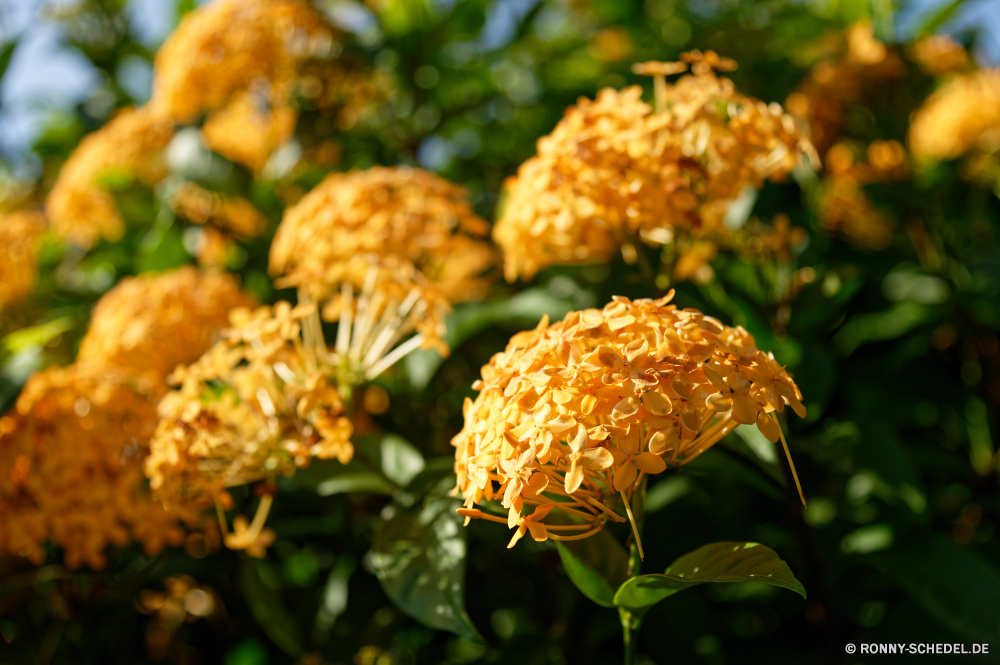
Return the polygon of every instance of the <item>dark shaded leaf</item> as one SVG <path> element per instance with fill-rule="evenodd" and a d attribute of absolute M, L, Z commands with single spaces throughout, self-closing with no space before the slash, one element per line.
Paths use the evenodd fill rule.
<path fill-rule="evenodd" d="M 594 536 L 576 541 L 556 542 L 561 559 L 568 576 L 584 595 L 600 605 L 613 608 L 615 590 L 624 582 L 627 576 L 628 555 L 619 542 L 608 531 L 602 531 Z"/>

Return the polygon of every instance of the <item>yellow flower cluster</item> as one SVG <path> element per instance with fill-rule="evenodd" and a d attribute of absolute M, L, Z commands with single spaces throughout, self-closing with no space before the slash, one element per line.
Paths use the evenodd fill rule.
<path fill-rule="evenodd" d="M 506 184 L 507 198 L 493 236 L 504 251 L 506 279 L 529 278 L 547 265 L 607 261 L 619 247 L 640 239 L 652 245 L 668 244 L 678 232 L 698 237 L 725 233 L 724 219 L 730 203 L 747 187 L 760 188 L 765 178 L 781 179 L 813 148 L 778 104 L 768 104 L 737 92 L 731 80 L 717 76 L 712 70 L 732 68 L 735 64 L 712 53 L 684 54 L 694 73 L 669 86 L 662 77 L 686 70 L 686 63 L 643 63 L 635 71 L 656 75 L 656 109 L 642 101 L 642 88 L 603 89 L 593 101 L 583 98 L 566 113 L 553 132 L 538 141 L 536 156 L 526 161 Z"/>
<path fill-rule="evenodd" d="M 7 214 L 0 213 L 0 312 L 8 305 L 15 303 L 30 293 L 36 283 L 38 274 L 36 259 L 39 240 L 46 227 L 44 216 L 40 213 L 26 210 Z"/>
<path fill-rule="evenodd" d="M 789 405 L 801 418 L 805 416 L 801 393 L 786 370 L 756 346 L 753 337 L 741 327 L 730 328 L 696 310 L 668 305 L 673 292 L 660 300 L 630 300 L 618 296 L 604 308 L 569 313 L 563 321 L 550 325 L 546 316 L 534 330 L 515 334 L 504 352 L 494 355 L 473 387 L 480 391 L 475 401 L 465 400 L 465 427 L 452 441 L 456 449 L 457 492 L 465 498 L 464 516 L 502 522 L 517 530 L 509 544 L 513 546 L 527 531 L 536 540 L 571 540 L 596 534 L 607 521 L 626 521 L 615 509 L 621 502 L 631 520 L 630 498 L 646 476 L 689 463 L 740 424 L 756 425 L 769 440 L 785 442 L 775 415 Z M 498 498 L 509 513 L 504 519 L 475 508 L 476 504 Z M 554 509 L 566 520 L 542 522 Z M 524 505 L 537 506 L 532 514 L 524 514 Z"/>
<path fill-rule="evenodd" d="M 376 167 L 365 171 L 331 175 L 296 204 L 286 210 L 270 250 L 270 270 L 278 286 L 296 286 L 313 302 L 329 301 L 322 314 L 329 320 L 339 318 L 342 307 L 336 297 L 346 282 L 361 290 L 373 264 L 378 267 L 385 298 L 392 311 L 413 293 L 418 300 L 407 308 L 413 326 L 420 331 L 429 345 L 439 342 L 448 303 L 481 297 L 490 282 L 482 275 L 494 264 L 494 249 L 482 238 L 488 233 L 489 223 L 474 214 L 464 189 L 420 169 Z"/>
<path fill-rule="evenodd" d="M 908 156 L 904 147 L 897 141 L 877 140 L 867 145 L 844 138 L 846 116 L 851 108 L 862 106 L 888 84 L 902 79 L 906 73 L 906 66 L 898 53 L 875 38 L 873 24 L 862 21 L 833 36 L 830 56 L 812 67 L 808 76 L 785 101 L 790 114 L 809 126 L 811 135 L 826 165 L 826 175 L 819 188 L 818 211 L 821 226 L 828 234 L 842 238 L 862 248 L 880 250 L 888 246 L 893 238 L 894 222 L 890 214 L 874 205 L 863 188 L 873 183 L 898 181 L 908 175 Z"/>
<path fill-rule="evenodd" d="M 241 290 L 233 277 L 227 274 L 204 272 L 192 267 L 184 267 L 170 272 L 125 278 L 101 298 L 93 308 L 91 324 L 81 343 L 78 362 L 120 368 L 139 373 L 148 373 L 153 380 L 159 383 L 179 365 L 194 361 L 211 346 L 228 323 L 230 310 L 253 305 L 252 300 Z"/>
<path fill-rule="evenodd" d="M 993 153 L 1000 148 L 1000 68 L 980 70 L 952 78 L 926 100 L 922 107 L 915 113 L 909 129 L 908 142 L 915 158 L 924 161 L 938 161 L 955 159 L 975 149 L 980 152 Z"/>
<path fill-rule="evenodd" d="M 169 506 L 194 502 L 203 504 L 218 500 L 226 488 L 292 474 L 298 468 L 307 466 L 313 457 L 349 462 L 353 455 L 351 422 L 344 415 L 344 406 L 337 382 L 336 360 L 323 342 L 314 305 L 293 307 L 282 301 L 272 308 L 265 306 L 254 311 L 239 309 L 232 313 L 232 326 L 221 341 L 191 365 L 179 367 L 170 380 L 181 385 L 162 399 L 159 406 L 160 420 L 151 443 L 151 453 L 145 464 L 153 488 Z M 231 548 L 263 553 L 267 543 L 259 540 L 269 536 L 261 529 L 271 502 L 268 494 L 252 525 L 238 519 L 235 533 L 225 535 L 225 543 Z"/>
<path fill-rule="evenodd" d="M 201 618 L 210 617 L 224 610 L 221 600 L 212 588 L 206 585 L 200 585 L 188 575 L 174 575 L 164 580 L 164 592 L 141 590 L 136 599 L 136 610 L 153 617 L 146 630 L 145 650 L 150 660 L 161 661 L 165 659 L 170 651 L 172 639 L 179 628 L 185 623 Z"/>
<path fill-rule="evenodd" d="M 156 388 L 134 376 L 102 367 L 75 365 L 45 370 L 30 378 L 17 403 L 16 410 L 0 418 L 0 553 L 26 557 L 36 564 L 44 562 L 44 543 L 48 540 L 63 548 L 66 564 L 74 568 L 84 564 L 96 569 L 105 567 L 104 548 L 110 544 L 122 546 L 132 541 L 141 542 L 149 555 L 183 541 L 184 529 L 144 489 L 141 458 L 156 421 Z"/>
<path fill-rule="evenodd" d="M 168 116 L 183 122 L 190 122 L 202 114 L 222 108 L 258 85 L 264 103 L 282 107 L 294 91 L 299 64 L 305 59 L 328 57 L 334 46 L 335 32 L 310 4 L 301 0 L 216 0 L 187 15 L 157 53 L 154 64 L 155 74 L 153 99 L 151 103 Z"/>
<path fill-rule="evenodd" d="M 272 106 L 261 91 L 249 90 L 238 94 L 224 107 L 209 116 L 202 127 L 202 134 L 206 144 L 211 150 L 245 166 L 257 174 L 262 170 L 273 151 L 293 135 L 297 120 L 297 111 L 289 105 Z"/>
<path fill-rule="evenodd" d="M 251 238 L 260 235 L 267 227 L 267 218 L 246 199 L 236 196 L 223 195 L 203 188 L 193 183 L 184 183 L 168 196 L 169 205 L 177 215 L 196 225 L 202 226 L 195 253 L 201 266 L 224 267 L 232 254 L 235 240 Z"/>
<path fill-rule="evenodd" d="M 174 123 L 147 107 L 123 110 L 102 128 L 85 137 L 63 165 L 46 201 L 46 212 L 53 230 L 58 235 L 87 249 L 103 238 L 114 241 L 121 238 L 126 227 L 113 196 L 106 187 L 107 180 L 122 177 L 135 178 L 148 185 L 153 185 L 167 175 L 165 148 L 173 136 Z"/>
<path fill-rule="evenodd" d="M 947 35 L 933 35 L 913 44 L 909 51 L 910 56 L 927 75 L 934 76 L 941 76 L 954 72 L 960 72 L 968 69 L 971 63 L 968 53 L 963 46 Z"/>
<path fill-rule="evenodd" d="M 874 28 L 870 22 L 863 21 L 853 25 L 843 32 L 834 35 L 830 56 L 814 65 L 805 79 L 786 100 L 785 105 L 791 115 L 809 126 L 811 140 L 821 156 L 840 139 L 848 110 L 862 104 L 875 91 L 894 81 L 900 80 L 905 76 L 906 67 L 899 55 L 874 37 Z"/>
<path fill-rule="evenodd" d="M 866 160 L 855 161 L 855 149 L 847 142 L 838 143 L 826 153 L 827 175 L 822 183 L 818 200 L 818 216 L 823 229 L 831 235 L 840 236 L 861 247 L 878 250 L 885 248 L 892 242 L 894 223 L 888 213 L 874 206 L 863 190 L 866 184 L 899 181 L 909 174 L 907 151 L 898 141 L 875 140 L 865 150 Z"/>

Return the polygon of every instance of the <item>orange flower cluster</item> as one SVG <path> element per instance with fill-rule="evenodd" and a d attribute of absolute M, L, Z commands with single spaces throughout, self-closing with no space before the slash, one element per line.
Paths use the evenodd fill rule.
<path fill-rule="evenodd" d="M 840 236 L 861 247 L 878 250 L 886 248 L 891 242 L 894 228 L 892 216 L 873 205 L 863 189 L 866 184 L 898 181 L 906 177 L 909 173 L 907 152 L 900 142 L 875 140 L 866 148 L 866 161 L 856 161 L 855 150 L 848 142 L 838 143 L 826 153 L 827 175 L 821 186 L 818 204 L 818 216 L 825 231 L 831 235 Z"/>
<path fill-rule="evenodd" d="M 144 489 L 141 460 L 145 444 L 156 423 L 156 388 L 134 376 L 102 367 L 75 365 L 42 371 L 29 379 L 13 412 L 0 418 L 0 553 L 26 557 L 36 564 L 44 562 L 44 543 L 48 540 L 63 548 L 66 564 L 74 569 L 84 564 L 96 569 L 105 567 L 104 548 L 110 544 L 122 546 L 134 541 L 142 543 L 146 553 L 155 554 L 166 545 L 179 545 L 185 530 Z"/>
<path fill-rule="evenodd" d="M 842 33 L 833 36 L 830 56 L 813 66 L 806 78 L 786 100 L 785 105 L 790 115 L 808 125 L 812 141 L 821 156 L 841 138 L 847 111 L 863 103 L 871 94 L 891 82 L 902 79 L 906 72 L 906 67 L 899 55 L 874 37 L 874 28 L 870 22 L 863 21 L 855 24 Z"/>
<path fill-rule="evenodd" d="M 186 575 L 173 575 L 164 581 L 164 592 L 141 590 L 136 600 L 136 608 L 144 614 L 151 615 L 152 619 L 147 627 L 145 648 L 150 660 L 158 661 L 164 660 L 168 654 L 174 634 L 185 623 L 212 616 L 223 610 L 222 601 L 211 587 L 197 584 L 194 579 Z"/>
<path fill-rule="evenodd" d="M 99 300 L 93 309 L 91 324 L 81 343 L 78 362 L 109 366 L 147 374 L 159 383 L 179 365 L 193 361 L 208 349 L 227 325 L 230 309 L 250 306 L 254 303 L 239 287 L 233 277 L 227 274 L 203 272 L 192 267 L 183 268 L 160 274 L 147 274 L 123 279 Z"/>
<path fill-rule="evenodd" d="M 391 168 L 376 167 L 366 171 L 331 175 L 296 204 L 286 210 L 270 250 L 270 270 L 279 287 L 296 286 L 313 302 L 330 301 L 322 312 L 327 320 L 339 319 L 342 308 L 336 296 L 345 282 L 360 290 L 372 265 L 378 266 L 380 284 L 393 311 L 414 292 L 417 301 L 407 308 L 413 327 L 419 330 L 428 344 L 439 344 L 448 303 L 481 297 L 490 282 L 482 275 L 494 264 L 494 251 L 483 238 L 490 228 L 487 222 L 474 214 L 464 189 L 422 170 L 403 167 Z"/>
<path fill-rule="evenodd" d="M 8 305 L 19 301 L 31 292 L 37 280 L 38 272 L 36 263 L 37 245 L 46 227 L 44 216 L 40 213 L 31 211 L 20 211 L 4 215 L 0 212 L 0 312 Z"/>
<path fill-rule="evenodd" d="M 126 227 L 113 196 L 106 187 L 108 181 L 115 178 L 134 178 L 151 186 L 168 174 L 164 150 L 173 136 L 174 123 L 148 107 L 125 109 L 100 129 L 85 137 L 63 165 L 46 201 L 46 213 L 56 234 L 85 248 L 90 248 L 102 238 L 114 241 L 121 238 Z"/>
<path fill-rule="evenodd" d="M 260 235 L 267 227 L 267 218 L 246 199 L 238 196 L 227 196 L 203 188 L 192 183 L 184 183 L 168 196 L 169 205 L 177 215 L 192 223 L 202 227 L 195 253 L 201 266 L 224 267 L 231 258 L 235 239 L 246 239 Z"/>
<path fill-rule="evenodd" d="M 926 100 L 922 107 L 914 114 L 909 130 L 908 141 L 915 158 L 922 161 L 939 161 L 956 159 L 974 150 L 988 154 L 996 152 L 1000 147 L 1000 68 L 980 70 L 952 78 Z"/>
<path fill-rule="evenodd" d="M 291 105 L 276 106 L 270 105 L 263 91 L 251 90 L 236 95 L 231 102 L 208 117 L 201 130 L 207 147 L 233 161 L 244 165 L 257 174 L 262 170 L 273 151 L 293 135 L 297 120 L 297 113 Z"/>
<path fill-rule="evenodd" d="M 730 328 L 696 310 L 669 306 L 672 293 L 661 299 L 631 301 L 620 296 L 603 308 L 569 313 L 563 321 L 550 325 L 546 316 L 534 330 L 515 334 L 504 352 L 493 357 L 474 386 L 481 394 L 464 404 L 465 428 L 451 441 L 456 449 L 457 492 L 466 499 L 462 515 L 506 523 L 514 532 L 510 548 L 527 532 L 536 540 L 585 538 L 601 530 L 607 521 L 626 521 L 616 509 L 621 503 L 631 521 L 630 497 L 641 487 L 644 476 L 689 463 L 740 424 L 756 425 L 769 440 L 785 442 L 775 415 L 789 405 L 801 418 L 805 416 L 801 393 L 786 370 L 756 346 L 753 337 L 741 327 Z M 506 519 L 484 512 L 475 505 L 498 498 L 508 513 Z M 566 520 L 543 522 L 554 509 Z M 523 512 L 526 505 L 537 506 L 531 515 Z"/>
<path fill-rule="evenodd" d="M 819 187 L 818 213 L 822 227 L 829 234 L 840 237 L 860 247 L 877 250 L 886 248 L 892 240 L 894 225 L 891 215 L 875 206 L 864 191 L 865 186 L 873 183 L 898 181 L 909 174 L 907 152 L 898 141 L 877 140 L 866 146 L 843 139 L 844 125 L 848 110 L 863 104 L 890 83 L 901 80 L 906 75 L 906 66 L 899 54 L 875 38 L 871 22 L 860 22 L 833 36 L 827 58 L 813 66 L 808 76 L 786 100 L 786 106 L 791 114 L 809 126 L 811 135 L 827 166 L 827 174 Z"/>
<path fill-rule="evenodd" d="M 909 50 L 910 56 L 926 74 L 936 77 L 955 72 L 965 71 L 972 65 L 968 53 L 963 46 L 947 35 L 933 35 L 914 44 Z"/>
<path fill-rule="evenodd" d="M 263 102 L 284 107 L 293 92 L 300 63 L 306 59 L 328 57 L 333 51 L 336 34 L 311 5 L 301 0 L 216 0 L 187 15 L 156 54 L 153 104 L 168 116 L 187 123 L 202 114 L 222 108 L 231 103 L 243 104 L 239 95 L 262 85 Z"/>
<path fill-rule="evenodd" d="M 293 309 L 287 302 L 279 302 L 277 306 L 234 310 L 227 336 L 192 365 L 179 367 L 170 380 L 181 385 L 162 399 L 159 406 L 160 418 L 145 467 L 153 488 L 169 506 L 218 501 L 226 488 L 293 474 L 297 468 L 307 466 L 313 457 L 349 462 L 353 455 L 351 422 L 345 417 L 334 354 L 325 346 L 314 305 L 301 305 Z M 262 528 L 272 497 L 266 495 L 252 525 L 238 518 L 235 532 L 224 536 L 228 547 L 263 553 L 268 535 Z"/>
<path fill-rule="evenodd" d="M 716 76 L 714 69 L 731 69 L 735 64 L 710 52 L 684 54 L 693 72 L 669 86 L 663 77 L 688 69 L 685 63 L 643 63 L 635 71 L 656 76 L 656 110 L 641 100 L 642 88 L 603 89 L 593 101 L 584 98 L 568 110 L 553 132 L 538 141 L 537 155 L 524 163 L 506 185 L 507 199 L 493 236 L 505 251 L 505 275 L 510 282 L 520 276 L 528 278 L 549 265 L 609 260 L 617 248 L 640 239 L 655 246 L 670 243 L 677 232 L 702 238 L 725 233 L 724 219 L 730 203 L 747 187 L 760 188 L 765 178 L 782 179 L 813 147 L 780 107 L 740 94 L 730 80 Z"/>

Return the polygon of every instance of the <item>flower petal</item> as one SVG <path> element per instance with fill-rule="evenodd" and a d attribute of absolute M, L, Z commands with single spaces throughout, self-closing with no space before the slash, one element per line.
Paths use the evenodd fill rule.
<path fill-rule="evenodd" d="M 750 425 L 756 423 L 758 408 L 757 404 L 746 396 L 739 394 L 733 395 L 732 413 L 733 419 L 742 424 L 746 424 Z"/>
<path fill-rule="evenodd" d="M 565 477 L 565 491 L 569 494 L 574 493 L 582 484 L 584 477 L 584 472 L 582 460 L 578 459 L 573 459 L 570 464 L 570 468 Z"/>
<path fill-rule="evenodd" d="M 773 418 L 763 412 L 759 412 L 756 420 L 756 424 L 761 433 L 769 440 L 776 443 L 779 439 L 779 425 Z"/>
<path fill-rule="evenodd" d="M 683 411 L 680 415 L 681 424 L 690 431 L 696 433 L 700 431 L 703 425 L 702 415 L 696 411 Z"/>
<path fill-rule="evenodd" d="M 715 412 L 724 412 L 732 408 L 732 401 L 731 396 L 719 393 L 715 393 L 706 398 L 706 405 Z"/>
<path fill-rule="evenodd" d="M 639 400 L 634 396 L 630 396 L 623 399 L 617 403 L 612 412 L 611 417 L 616 420 L 620 420 L 632 417 L 637 413 L 640 405 Z"/>
<path fill-rule="evenodd" d="M 592 448 L 581 453 L 579 459 L 584 467 L 595 470 L 603 470 L 609 468 L 614 462 L 614 457 L 608 449 L 604 448 Z"/>
<path fill-rule="evenodd" d="M 527 523 L 527 527 L 532 537 L 535 541 L 540 542 L 547 540 L 548 538 L 547 530 L 544 524 L 541 523 L 534 520 L 529 520 Z"/>
<path fill-rule="evenodd" d="M 613 485 L 616 491 L 621 492 L 630 487 L 635 480 L 638 474 L 637 468 L 631 462 L 631 460 L 627 460 L 616 469 L 613 480 Z"/>
<path fill-rule="evenodd" d="M 633 456 L 632 461 L 635 466 L 640 470 L 650 474 L 656 474 L 661 473 L 666 470 L 666 464 L 662 458 L 650 452 L 643 452 Z"/>
<path fill-rule="evenodd" d="M 673 408 L 669 399 L 661 393 L 653 391 L 644 393 L 641 397 L 642 406 L 655 415 L 661 416 L 665 416 L 669 415 Z"/>

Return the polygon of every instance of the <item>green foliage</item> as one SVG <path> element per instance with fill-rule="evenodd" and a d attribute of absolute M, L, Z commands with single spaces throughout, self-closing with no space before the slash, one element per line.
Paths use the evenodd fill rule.
<path fill-rule="evenodd" d="M 665 574 L 649 574 L 633 577 L 620 586 L 614 594 L 613 605 L 627 610 L 640 621 L 652 606 L 680 591 L 706 583 L 760 582 L 792 590 L 806 598 L 806 589 L 794 576 L 786 563 L 772 550 L 757 543 L 720 542 L 706 545 L 675 560 L 666 570 Z"/>
<path fill-rule="evenodd" d="M 433 628 L 451 631 L 473 641 L 483 641 L 466 613 L 464 601 L 464 561 L 466 554 L 465 532 L 462 528 L 463 518 L 454 511 L 462 504 L 447 493 L 451 480 L 445 479 L 420 503 L 412 507 L 390 506 L 386 508 L 374 531 L 372 558 L 374 568 L 385 592 L 402 611 Z"/>

